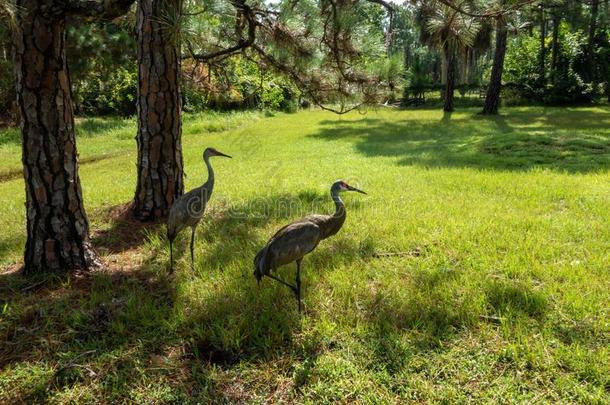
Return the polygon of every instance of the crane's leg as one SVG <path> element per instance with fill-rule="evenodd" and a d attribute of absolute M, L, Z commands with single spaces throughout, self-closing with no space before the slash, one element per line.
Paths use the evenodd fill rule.
<path fill-rule="evenodd" d="M 192 231 L 190 247 L 191 259 L 191 268 L 194 272 L 194 249 L 195 231 L 196 227 L 192 227 Z"/>
<path fill-rule="evenodd" d="M 292 285 L 277 277 L 276 277 L 269 273 L 265 275 L 269 277 L 274 280 L 275 280 L 288 287 L 296 294 L 296 287 Z"/>
<path fill-rule="evenodd" d="M 298 311 L 300 315 L 302 310 L 301 295 L 301 284 L 300 271 L 302 259 L 298 259 L 296 262 L 297 267 L 296 280 L 296 296 L 298 303 Z"/>

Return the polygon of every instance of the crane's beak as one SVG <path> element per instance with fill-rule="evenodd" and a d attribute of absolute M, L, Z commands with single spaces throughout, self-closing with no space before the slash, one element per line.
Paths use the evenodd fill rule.
<path fill-rule="evenodd" d="M 351 186 L 348 186 L 348 189 L 351 191 L 355 191 L 366 195 L 367 193 L 361 190 Z"/>
<path fill-rule="evenodd" d="M 221 152 L 217 151 L 216 152 L 216 156 L 220 156 L 229 158 L 233 158 L 232 157 Z"/>

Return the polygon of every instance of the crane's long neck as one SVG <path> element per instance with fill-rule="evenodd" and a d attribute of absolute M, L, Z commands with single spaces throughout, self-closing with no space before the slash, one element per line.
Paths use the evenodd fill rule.
<path fill-rule="evenodd" d="M 331 196 L 335 204 L 335 212 L 333 216 L 333 218 L 341 218 L 341 217 L 345 218 L 346 214 L 345 206 L 342 200 L 339 195 L 339 193 L 336 189 L 331 191 Z"/>
<path fill-rule="evenodd" d="M 204 161 L 206 165 L 208 172 L 208 178 L 204 185 L 208 186 L 206 187 L 210 195 L 214 186 L 214 173 L 213 169 L 209 160 L 209 156 L 206 154 L 204 157 Z"/>
<path fill-rule="evenodd" d="M 346 211 L 345 206 L 339 195 L 338 190 L 332 189 L 331 194 L 333 200 L 335 204 L 335 213 L 329 217 L 324 230 L 324 239 L 335 234 L 340 230 L 346 218 Z"/>

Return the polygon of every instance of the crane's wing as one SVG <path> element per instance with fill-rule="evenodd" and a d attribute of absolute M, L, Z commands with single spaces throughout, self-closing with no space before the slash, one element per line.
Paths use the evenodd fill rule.
<path fill-rule="evenodd" d="M 297 260 L 313 250 L 320 243 L 322 233 L 319 227 L 314 223 L 307 221 L 298 221 L 285 226 L 276 233 L 267 244 L 269 256 L 275 266 L 280 266 Z"/>
<path fill-rule="evenodd" d="M 168 236 L 174 237 L 183 229 L 188 226 L 195 226 L 199 222 L 205 211 L 207 203 L 209 199 L 209 193 L 205 187 L 196 188 L 179 197 L 172 206 L 169 213 L 167 222 L 168 232 Z"/>
<path fill-rule="evenodd" d="M 323 228 L 325 223 L 326 223 L 330 220 L 332 216 L 328 215 L 320 214 L 311 214 L 301 219 L 300 222 L 305 221 L 313 223 Z"/>

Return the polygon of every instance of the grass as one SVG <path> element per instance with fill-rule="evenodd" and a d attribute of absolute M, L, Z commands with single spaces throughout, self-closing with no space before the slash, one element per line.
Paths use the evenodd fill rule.
<path fill-rule="evenodd" d="M 184 123 L 184 150 L 188 189 L 200 184 L 206 176 L 200 151 L 210 144 L 235 158 L 213 160 L 217 181 L 211 206 L 198 232 L 195 272 L 190 272 L 186 233 L 178 243 L 178 268 L 173 278 L 167 276 L 168 253 L 162 225 L 137 226 L 123 214 L 135 188 L 135 127 L 132 120 L 91 119 L 78 122 L 83 192 L 92 225 L 92 240 L 110 268 L 106 272 L 27 279 L 14 272 L 24 242 L 23 183 L 19 176 L 6 175 L 0 183 L 0 312 L 0 402 L 148 402 L 418 402 L 610 402 L 610 109 L 606 107 L 563 109 L 532 107 L 504 109 L 501 117 L 480 118 L 473 108 L 447 115 L 435 110 L 379 111 L 340 117 L 317 111 L 269 117 L 252 113 L 187 116 Z M 297 316 L 295 299 L 287 288 L 266 279 L 258 287 L 251 273 L 254 254 L 279 225 L 312 211 L 331 212 L 327 188 L 339 177 L 369 192 L 368 196 L 347 194 L 348 218 L 342 230 L 305 259 L 303 272 L 305 316 Z M 0 170 L 7 174 L 19 170 L 19 138 L 11 130 L 0 133 Z M 281 269 L 282 277 L 293 277 L 293 267 Z"/>

